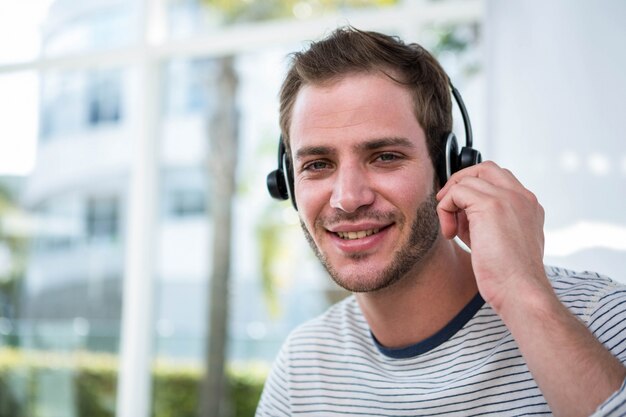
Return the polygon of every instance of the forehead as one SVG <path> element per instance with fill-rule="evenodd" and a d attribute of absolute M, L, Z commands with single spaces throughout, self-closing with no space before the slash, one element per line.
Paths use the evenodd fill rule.
<path fill-rule="evenodd" d="M 353 146 L 355 141 L 394 137 L 402 137 L 414 140 L 423 140 L 423 131 L 415 117 L 414 104 L 410 91 L 381 72 L 352 74 L 323 85 L 305 85 L 299 92 L 294 103 L 289 131 L 291 152 L 296 151 L 298 147 L 320 144 L 327 146 L 351 142 Z"/>

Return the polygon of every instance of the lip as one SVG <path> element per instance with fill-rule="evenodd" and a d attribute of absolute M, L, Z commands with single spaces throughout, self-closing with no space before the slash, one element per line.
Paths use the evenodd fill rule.
<path fill-rule="evenodd" d="M 355 254 L 361 252 L 371 252 L 381 245 L 383 241 L 390 231 L 393 224 L 365 223 L 353 224 L 339 225 L 327 230 L 330 238 L 336 248 L 341 252 L 348 254 Z M 380 229 L 377 233 L 357 239 L 343 239 L 337 235 L 337 232 L 356 232 L 372 229 Z"/>
<path fill-rule="evenodd" d="M 365 222 L 361 223 L 353 223 L 339 224 L 327 229 L 330 233 L 347 232 L 356 232 L 364 230 L 377 229 L 383 229 L 389 226 L 391 224 L 384 224 L 372 222 Z"/>

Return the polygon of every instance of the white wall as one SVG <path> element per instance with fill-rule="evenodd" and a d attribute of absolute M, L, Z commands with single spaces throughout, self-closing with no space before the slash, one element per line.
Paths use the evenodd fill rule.
<path fill-rule="evenodd" d="M 546 261 L 578 269 L 589 269 L 608 274 L 626 283 L 626 139 L 624 122 L 626 113 L 626 3 L 620 0 L 584 1 L 555 0 L 547 2 L 539 0 L 511 2 L 488 0 L 486 26 L 488 132 L 485 152 L 487 157 L 511 169 L 539 198 L 546 210 Z"/>

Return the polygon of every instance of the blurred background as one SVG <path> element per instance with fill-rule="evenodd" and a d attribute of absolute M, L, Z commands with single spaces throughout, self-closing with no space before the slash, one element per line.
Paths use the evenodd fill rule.
<path fill-rule="evenodd" d="M 474 144 L 485 156 L 512 170 L 539 198 L 546 210 L 546 262 L 578 270 L 594 270 L 626 283 L 626 148 L 623 136 L 626 89 L 626 3 L 617 0 L 500 2 L 493 0 L 67 0 L 0 0 L 0 417 L 79 417 L 252 416 L 269 366 L 289 331 L 346 295 L 330 282 L 303 240 L 292 205 L 271 200 L 265 188 L 266 173 L 275 168 L 278 136 L 277 94 L 287 66 L 286 56 L 344 24 L 398 35 L 422 44 L 436 55 L 464 97 L 474 128 Z M 456 113 L 455 130 L 463 142 L 462 122 Z"/>

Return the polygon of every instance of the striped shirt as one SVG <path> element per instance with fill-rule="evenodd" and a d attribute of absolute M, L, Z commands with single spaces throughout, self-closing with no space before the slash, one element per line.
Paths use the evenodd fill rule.
<path fill-rule="evenodd" d="M 448 325 L 435 335 L 417 344 L 401 349 L 385 349 L 374 339 L 353 295 L 328 309 L 326 313 L 300 326 L 292 332 L 281 349 L 266 382 L 256 413 L 257 417 L 302 415 L 321 416 L 345 415 L 364 416 L 502 416 L 551 415 L 550 410 L 509 331 L 496 313 L 477 295 Z M 545 267 L 558 296 L 571 312 L 583 321 L 597 337 L 622 363 L 626 363 L 626 287 L 596 273 L 578 273 L 554 267 Z M 626 390 L 625 385 L 600 406 L 594 416 L 626 416 Z"/>

